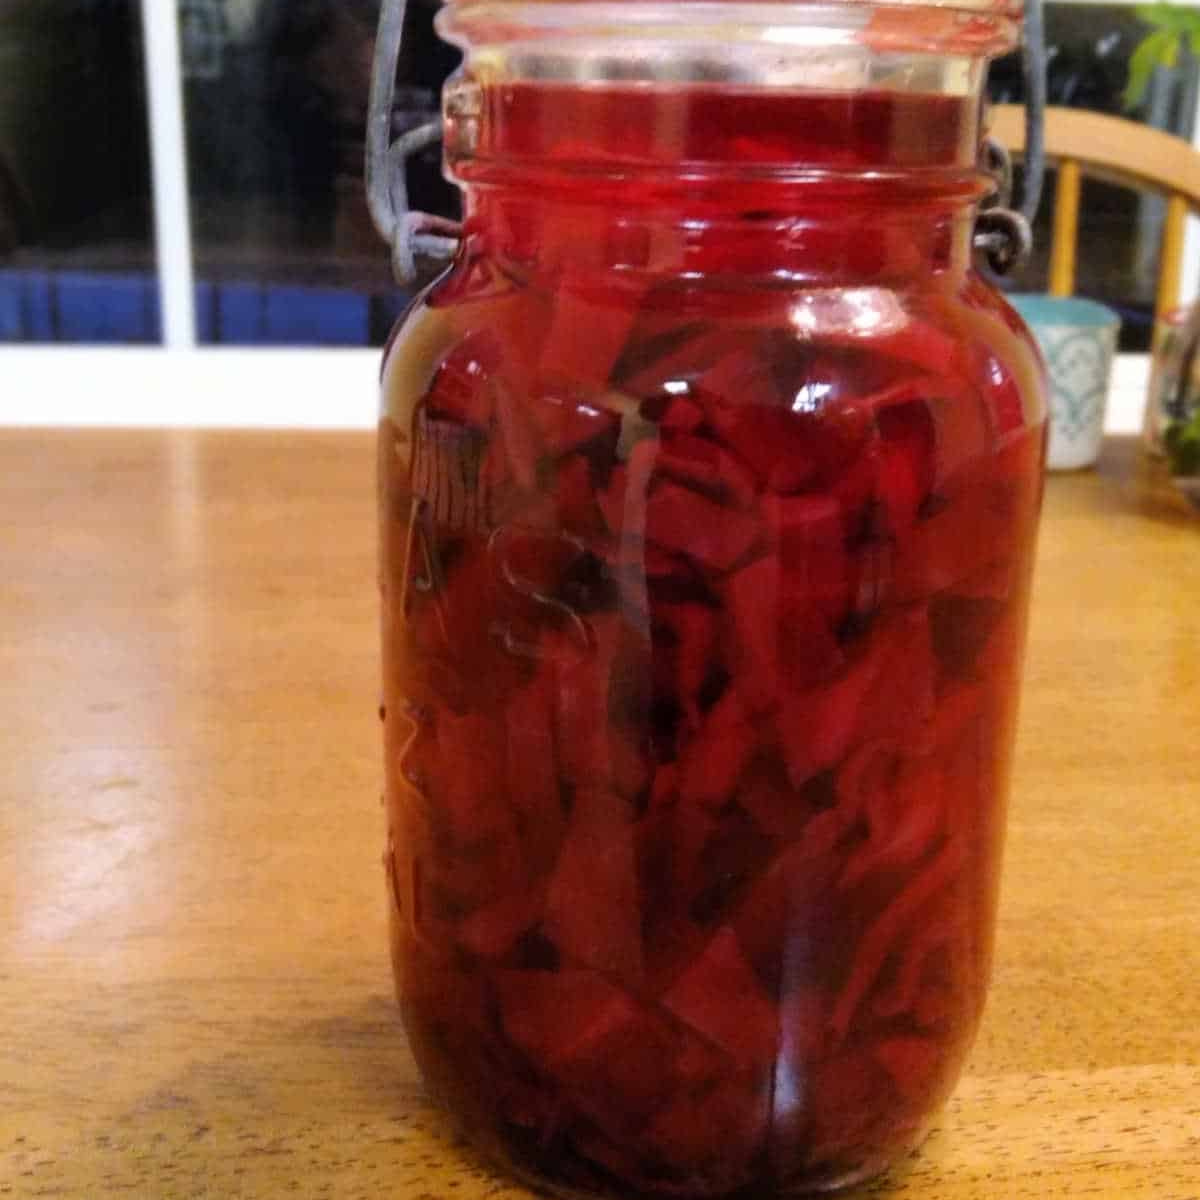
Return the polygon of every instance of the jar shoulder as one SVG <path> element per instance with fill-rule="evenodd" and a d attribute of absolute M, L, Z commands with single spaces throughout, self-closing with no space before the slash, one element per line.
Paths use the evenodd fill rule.
<path fill-rule="evenodd" d="M 834 286 L 751 287 L 680 279 L 635 280 L 603 275 L 563 275 L 550 281 L 506 275 L 486 262 L 461 263 L 418 298 L 390 339 L 383 370 L 383 414 L 402 421 L 441 378 L 440 392 L 454 391 L 468 408 L 493 402 L 468 394 L 505 388 L 532 403 L 548 392 L 556 405 L 645 405 L 685 395 L 728 406 L 784 407 L 809 417 L 824 413 L 831 418 L 901 389 L 988 410 L 988 419 L 1000 433 L 1045 421 L 1043 370 L 1036 346 L 1021 319 L 1000 293 L 972 274 L 951 285 L 937 278 L 909 288 Z"/>

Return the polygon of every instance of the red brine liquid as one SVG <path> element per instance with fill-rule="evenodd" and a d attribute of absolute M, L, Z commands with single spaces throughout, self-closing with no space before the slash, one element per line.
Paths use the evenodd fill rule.
<path fill-rule="evenodd" d="M 835 1185 L 875 1172 L 917 1141 L 953 1084 L 978 1023 L 987 982 L 1005 796 L 1045 432 L 1032 352 L 1002 302 L 966 268 L 975 115 L 947 98 L 520 85 L 485 93 L 485 134 L 457 170 L 475 185 L 463 256 L 401 328 L 389 353 L 380 444 L 389 856 L 394 958 L 405 1021 L 425 1079 L 485 1148 L 519 1173 L 562 1191 L 657 1196 L 765 1195 Z M 624 207 L 603 199 L 623 170 Z"/>

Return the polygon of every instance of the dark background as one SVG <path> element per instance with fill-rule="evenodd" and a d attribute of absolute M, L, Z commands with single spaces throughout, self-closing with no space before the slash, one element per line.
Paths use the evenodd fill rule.
<path fill-rule="evenodd" d="M 179 0 L 199 324 L 202 341 L 379 344 L 406 297 L 392 282 L 387 250 L 369 223 L 362 180 L 363 137 L 378 0 Z M 155 341 L 159 337 L 142 39 L 137 0 L 0 0 L 0 340 Z M 1102 183 L 1084 182 L 1078 291 L 1114 305 L 1124 316 L 1123 348 L 1147 346 L 1163 207 Z M 1120 113 L 1128 56 L 1144 30 L 1128 6 L 1053 4 L 1046 9 L 1050 101 Z M 435 116 L 441 83 L 457 62 L 457 53 L 434 37 L 432 0 L 410 0 L 396 132 Z M 1197 66 L 1189 61 L 1173 72 L 1161 72 L 1137 117 L 1189 137 L 1195 109 Z M 441 177 L 438 150 L 432 149 L 410 164 L 409 181 L 413 207 L 456 215 L 457 194 Z M 1013 286 L 1036 291 L 1045 285 L 1051 175 L 1037 231 L 1037 252 Z M 994 100 L 1021 100 L 1019 63 L 1010 58 L 994 65 L 988 90 Z"/>

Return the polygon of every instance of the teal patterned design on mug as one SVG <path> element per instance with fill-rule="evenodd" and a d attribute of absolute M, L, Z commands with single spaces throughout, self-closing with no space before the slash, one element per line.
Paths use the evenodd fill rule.
<path fill-rule="evenodd" d="M 1018 294 L 1007 297 L 1032 330 L 1045 358 L 1050 386 L 1050 434 L 1047 465 L 1051 469 L 1075 469 L 1093 464 L 1100 451 L 1113 358 L 1119 326 L 1119 316 L 1102 304 L 1076 297 L 1055 297 L 1043 294 Z"/>

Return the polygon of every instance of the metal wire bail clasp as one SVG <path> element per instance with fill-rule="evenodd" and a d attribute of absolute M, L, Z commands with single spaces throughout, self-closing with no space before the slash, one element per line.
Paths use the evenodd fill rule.
<path fill-rule="evenodd" d="M 977 214 L 972 243 L 984 256 L 990 269 L 997 275 L 1008 274 L 1026 260 L 1032 247 L 1032 225 L 1040 203 L 1044 174 L 1044 113 L 1046 101 L 1046 82 L 1042 0 L 1026 0 L 1022 40 L 1022 61 L 1025 97 L 1025 169 L 1021 203 L 1018 209 L 1011 208 L 1012 170 L 1010 157 L 1006 148 L 993 138 L 985 138 L 981 168 L 996 180 L 992 197 Z"/>
<path fill-rule="evenodd" d="M 396 88 L 396 78 L 406 14 L 407 0 L 383 0 L 374 56 L 366 144 L 367 197 L 372 219 L 381 236 L 392 246 L 393 271 L 401 284 L 412 284 L 420 275 L 419 262 L 423 259 L 441 265 L 455 254 L 461 234 L 461 224 L 446 218 L 409 209 L 406 178 L 406 159 L 442 139 L 442 121 L 438 119 L 409 130 L 393 141 L 393 116 Z"/>

